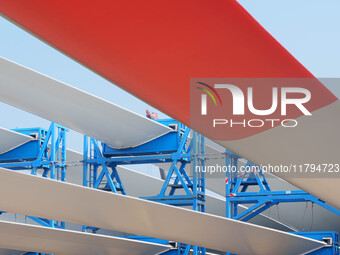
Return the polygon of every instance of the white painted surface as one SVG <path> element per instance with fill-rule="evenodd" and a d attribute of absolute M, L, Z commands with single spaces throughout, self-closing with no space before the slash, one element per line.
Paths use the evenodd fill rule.
<path fill-rule="evenodd" d="M 24 254 L 24 251 L 14 250 L 10 249 L 0 248 L 0 254 L 3 255 L 20 255 Z"/>
<path fill-rule="evenodd" d="M 339 133 L 340 127 L 340 102 L 339 100 L 331 104 L 312 113 L 312 116 L 305 116 L 298 118 L 298 126 L 293 128 L 285 128 L 280 126 L 241 140 L 227 142 L 219 141 L 218 143 L 224 146 L 239 155 L 258 165 L 285 165 L 289 167 L 290 165 L 313 164 L 317 165 L 325 163 L 328 164 L 340 164 L 340 149 L 339 151 L 340 137 Z M 306 178 L 294 177 L 294 174 L 287 174 L 279 172 L 274 174 L 301 189 L 325 201 L 336 208 L 340 209 L 340 172 L 323 174 L 311 173 Z M 332 178 L 326 178 L 326 176 L 332 176 Z"/>
<path fill-rule="evenodd" d="M 163 239 L 172 240 L 222 251 L 240 254 L 298 254 L 313 250 L 323 246 L 323 243 L 306 238 L 300 237 L 287 233 L 247 223 L 239 222 L 208 214 L 199 213 L 184 209 L 102 191 L 56 181 L 44 178 L 1 169 L 0 174 L 0 198 L 2 210 L 21 214 L 54 219 L 82 225 L 86 225 Z M 34 198 L 39 196 L 39 200 Z"/>
<path fill-rule="evenodd" d="M 339 216 L 315 204 L 313 206 L 309 203 L 307 204 L 303 202 L 299 203 L 280 203 L 279 205 L 272 208 L 261 213 L 261 217 L 255 218 L 249 222 L 260 225 L 287 231 L 299 230 L 297 231 L 340 231 L 340 225 Z M 206 188 L 222 196 L 225 196 L 225 174 L 216 174 L 206 175 Z M 297 190 L 300 189 L 290 184 L 286 181 L 272 174 L 267 173 L 265 174 L 270 186 L 273 191 Z M 224 150 L 223 147 L 211 142 L 207 138 L 205 148 L 207 156 L 212 155 L 215 157 L 222 154 Z M 207 165 L 225 165 L 225 159 L 220 158 L 220 159 L 207 160 Z M 166 163 L 156 165 L 158 165 L 166 170 L 169 169 L 170 165 Z M 240 213 L 244 210 L 243 208 L 249 207 L 249 205 L 239 206 Z M 272 224 L 274 220 L 282 223 L 281 227 L 278 226 L 280 225 Z M 252 187 L 248 188 L 254 192 L 260 190 Z M 219 206 L 219 203 L 213 203 L 221 209 L 218 211 L 222 212 L 222 208 Z M 243 160 L 239 160 L 239 165 L 243 164 Z M 287 230 L 287 227 L 292 229 L 291 230 Z M 266 219 L 262 218 L 264 217 L 269 217 Z M 256 146 L 260 148 L 255 144 L 254 151 Z"/>
<path fill-rule="evenodd" d="M 160 191 L 164 181 L 158 178 L 145 174 L 136 171 L 128 168 L 119 166 L 117 169 L 126 191 L 127 195 L 135 197 L 149 196 L 153 196 L 157 195 Z M 212 195 L 206 194 L 206 212 L 212 214 L 220 216 L 225 216 L 226 211 L 225 207 L 226 207 L 225 200 Z M 272 228 L 284 231 L 291 231 L 293 230 L 276 220 L 261 214 L 259 216 L 250 221 L 250 223 Z M 67 182 L 70 182 L 75 184 L 82 185 L 82 181 L 83 169 L 81 165 L 75 166 L 68 167 L 66 175 Z M 67 150 L 67 157 L 69 161 L 78 161 L 82 160 L 82 154 L 72 150 Z M 243 211 L 244 207 L 239 209 Z"/>
<path fill-rule="evenodd" d="M 0 221 L 0 247 L 8 249 L 45 253 L 49 254 L 78 255 L 109 254 L 122 255 L 129 254 L 133 255 L 156 254 L 163 252 L 170 248 L 166 246 L 120 238 L 67 230 L 55 229 L 44 227 L 25 224 L 15 223 Z"/>
<path fill-rule="evenodd" d="M 37 72 L 0 57 L 0 101 L 21 109 L 46 119 L 57 123 L 94 138 L 104 142 L 114 148 L 124 148 L 137 146 L 154 139 L 171 131 L 171 129 L 147 118 L 134 113 L 110 102 L 104 100 Z"/>
<path fill-rule="evenodd" d="M 291 226 L 298 231 L 333 231 L 340 232 L 340 225 L 339 216 L 317 205 L 311 206 L 311 204 L 301 203 L 282 203 L 262 213 L 262 215 L 267 216 L 271 219 L 275 219 L 285 225 Z M 268 182 L 273 191 L 295 190 L 299 189 L 286 181 L 272 174 L 265 173 Z M 206 177 L 206 184 L 207 188 L 223 196 L 225 195 L 225 183 L 224 174 L 220 175 L 213 174 L 218 178 L 214 178 Z M 206 146 L 206 150 L 207 154 L 219 154 L 223 152 L 223 149 L 211 144 L 207 141 Z M 225 164 L 223 159 L 213 160 L 213 164 Z M 260 146 L 256 145 L 251 147 L 255 152 L 259 153 Z M 311 178 L 312 181 L 323 182 L 323 178 Z M 255 189 L 251 187 L 249 189 L 253 191 L 258 191 L 259 189 Z M 240 159 L 239 161 L 239 165 L 244 164 Z M 262 226 L 263 222 L 256 221 Z M 296 177 L 297 181 L 303 181 Z M 261 151 L 265 149 L 261 147 Z M 307 179 L 307 183 L 311 180 Z M 340 180 L 339 178 L 334 181 Z"/>
<path fill-rule="evenodd" d="M 0 127 L 0 154 L 6 153 L 6 152 L 22 145 L 29 141 L 33 140 L 33 138 L 29 136 L 16 132 L 3 128 Z"/>

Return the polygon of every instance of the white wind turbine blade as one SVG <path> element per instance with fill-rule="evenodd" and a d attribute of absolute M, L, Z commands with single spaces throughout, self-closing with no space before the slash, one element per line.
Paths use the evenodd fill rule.
<path fill-rule="evenodd" d="M 191 210 L 184 209 L 103 191 L 83 187 L 36 176 L 24 174 L 1 168 L 0 175 L 0 206 L 2 210 L 15 213 L 59 220 L 71 223 L 96 227 L 158 238 L 168 240 L 172 240 L 208 248 L 220 251 L 241 254 L 296 254 L 305 253 L 322 247 L 325 243 L 271 229 L 207 214 L 195 212 Z"/>
<path fill-rule="evenodd" d="M 125 255 L 126 254 L 136 255 L 151 254 L 158 254 L 167 250 L 169 250 L 170 246 L 161 245 L 115 237 L 86 233 L 82 232 L 58 229 L 10 222 L 0 221 L 0 247 L 6 249 L 27 251 L 51 254 L 80 255 L 105 254 Z"/>
<path fill-rule="evenodd" d="M 33 140 L 33 138 L 29 136 L 16 132 L 3 128 L 0 127 L 0 154 L 6 153 L 7 152 L 26 143 L 27 142 Z"/>
<path fill-rule="evenodd" d="M 304 116 L 297 119 L 298 123 L 294 130 L 280 126 L 271 129 L 249 137 L 234 141 L 225 142 L 221 141 L 215 141 L 228 148 L 237 154 L 260 166 L 278 166 L 282 165 L 292 169 L 296 166 L 297 173 L 294 173 L 294 169 L 291 173 L 281 172 L 274 172 L 275 175 L 287 181 L 297 187 L 325 201 L 336 208 L 340 209 L 340 172 L 339 167 L 340 152 L 339 148 L 340 140 L 338 133 L 340 129 L 340 101 L 338 100 L 329 105 L 317 110 L 313 112 L 313 118 L 307 118 L 310 116 Z M 308 170 L 308 174 L 299 177 L 300 165 L 303 172 L 307 170 L 305 164 L 312 165 L 316 167 L 320 166 L 321 172 Z M 328 164 L 325 169 L 323 164 Z"/>
<path fill-rule="evenodd" d="M 152 196 L 159 193 L 164 182 L 163 180 L 122 166 L 118 166 L 117 169 L 126 191 L 129 196 L 137 197 Z M 206 212 L 212 214 L 220 216 L 225 216 L 226 212 L 225 208 L 226 204 L 225 200 L 209 194 L 206 194 Z M 278 221 L 261 214 L 249 222 L 259 225 L 284 231 L 294 231 L 291 228 L 283 224 Z M 76 184 L 82 185 L 82 181 L 83 169 L 82 165 L 76 166 L 71 166 L 67 168 L 66 181 Z M 82 160 L 83 156 L 81 153 L 71 150 L 67 150 L 67 157 L 68 161 L 76 162 Z M 242 211 L 246 208 L 241 205 L 240 211 Z M 213 179 L 206 179 L 207 184 Z M 222 181 L 222 189 L 224 186 L 224 178 Z"/>
<path fill-rule="evenodd" d="M 125 148 L 137 146 L 163 135 L 171 131 L 171 129 L 161 124 L 139 115 L 112 103 L 104 100 L 37 72 L 0 57 L 0 101 L 21 109 L 69 128 L 104 142 L 114 148 Z"/>

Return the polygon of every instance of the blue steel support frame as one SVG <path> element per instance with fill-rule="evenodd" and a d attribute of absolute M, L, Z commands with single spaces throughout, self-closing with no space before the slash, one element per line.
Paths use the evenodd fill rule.
<path fill-rule="evenodd" d="M 40 128 L 36 128 L 12 129 L 14 131 L 28 135 L 33 131 L 37 134 L 36 140 L 29 142 L 30 143 L 39 143 L 38 146 L 39 150 L 35 156 L 35 157 L 28 160 L 22 160 L 23 154 L 22 146 L 19 147 L 3 155 L 1 159 L 4 163 L 0 163 L 0 167 L 2 167 L 14 170 L 30 170 L 32 175 L 37 175 L 38 170 L 42 170 L 42 176 L 48 178 L 65 181 L 67 164 L 66 166 L 66 135 L 67 129 L 60 125 L 53 123 L 52 122 L 48 130 Z M 65 228 L 65 223 L 57 221 L 28 216 L 30 218 L 40 224 L 47 227 Z M 8 155 L 8 159 L 6 161 L 6 155 Z M 31 147 L 27 147 L 28 151 Z"/>
<path fill-rule="evenodd" d="M 300 190 L 272 191 L 263 173 L 262 169 L 255 167 L 255 165 L 248 161 L 245 166 L 249 169 L 253 169 L 252 171 L 242 172 L 237 171 L 238 167 L 238 160 L 240 157 L 228 150 L 226 150 L 226 165 L 228 170 L 226 174 L 226 217 L 242 221 L 247 221 L 269 208 L 280 203 L 303 202 L 309 202 L 314 203 L 340 216 L 340 211 L 332 207 L 316 197 L 304 191 Z M 296 234 L 307 235 L 311 235 L 311 238 L 318 239 L 322 233 L 325 236 L 332 232 L 320 232 L 314 235 L 313 232 L 303 232 L 303 234 L 296 232 Z M 253 204 L 251 207 L 239 214 L 237 208 L 239 204 Z M 325 249 L 320 249 L 310 254 L 332 254 L 333 249 L 327 249 L 328 253 L 325 253 Z M 248 187 L 255 185 L 259 187 L 259 192 L 247 192 Z"/>
<path fill-rule="evenodd" d="M 194 211 L 205 212 L 205 174 L 201 171 L 196 171 L 196 167 L 200 167 L 204 170 L 205 160 L 205 145 L 203 136 L 193 131 L 193 137 L 188 147 L 185 147 L 190 133 L 190 129 L 186 128 L 180 144 L 176 152 L 172 156 L 173 160 L 169 171 L 159 194 L 155 196 L 143 197 L 144 199 L 176 206 L 192 206 Z M 178 246 L 177 254 L 182 255 L 192 254 L 197 255 L 206 254 L 206 250 L 205 248 L 179 243 Z M 185 168 L 192 160 L 192 176 L 189 176 Z M 178 195 L 174 194 L 179 190 L 185 190 L 185 195 Z"/>
<path fill-rule="evenodd" d="M 120 151 L 116 156 L 106 157 L 103 152 L 104 145 L 100 147 L 98 143 L 95 139 L 84 136 L 83 181 L 83 185 L 87 187 L 98 188 L 116 193 L 120 192 L 125 195 L 126 193 L 116 168 L 118 165 L 135 164 L 166 163 L 172 163 L 169 171 L 159 194 L 152 197 L 141 197 L 144 199 L 155 201 L 176 206 L 192 206 L 193 210 L 205 212 L 205 184 L 204 173 L 194 171 L 191 177 L 185 169 L 193 159 L 194 170 L 197 166 L 204 166 L 205 159 L 204 154 L 204 137 L 194 132 L 192 141 L 188 144 L 190 129 L 178 123 L 179 141 L 177 149 L 173 153 L 159 151 L 152 153 L 145 153 L 142 151 L 138 151 L 137 155 L 131 155 L 131 151 L 127 151 L 126 155 Z M 192 251 L 194 255 L 205 255 L 205 248 L 198 247 L 184 244 L 178 244 L 177 254 L 188 254 Z M 83 226 L 83 231 L 91 230 L 96 233 L 97 228 Z M 180 190 L 184 190 L 184 194 L 179 195 L 175 194 Z M 154 145 L 157 139 L 153 140 Z M 108 171 L 111 167 L 111 173 Z M 103 182 L 105 176 L 106 182 Z M 159 147 L 164 149 L 164 146 Z"/>
<path fill-rule="evenodd" d="M 12 130 L 27 135 L 36 134 L 36 139 L 5 154 L 1 155 L 1 159 L 0 167 L 11 169 L 14 171 L 19 170 L 30 170 L 32 175 L 37 175 L 39 170 L 42 170 L 42 177 L 65 181 L 66 177 L 66 171 L 67 167 L 66 160 L 66 134 L 68 130 L 64 127 L 55 123 L 51 123 L 49 129 L 47 130 L 40 128 L 32 128 L 14 129 Z M 65 229 L 65 222 L 63 222 L 30 216 L 26 216 L 29 218 L 42 225 L 42 226 L 56 228 Z M 28 252 L 27 254 L 33 254 L 37 255 L 41 253 Z"/>
<path fill-rule="evenodd" d="M 205 144 L 203 136 L 193 131 L 193 137 L 191 142 L 185 152 L 191 156 L 188 158 L 192 159 L 192 176 L 188 176 L 184 169 L 187 164 L 187 157 L 183 162 L 179 159 L 173 162 L 160 192 L 157 196 L 151 197 L 144 197 L 145 199 L 177 206 L 192 206 L 194 211 L 205 212 L 205 175 L 203 171 L 196 171 L 197 167 L 204 169 L 205 163 Z M 190 252 L 195 255 L 202 255 L 206 254 L 206 248 L 179 243 L 178 246 L 177 254 L 182 255 L 190 254 Z M 175 195 L 176 189 L 184 189 L 187 195 Z M 185 143 L 183 140 L 178 149 L 177 153 L 184 150 Z M 171 171 L 171 169 L 179 169 L 175 166 L 178 162 L 182 162 L 179 171 Z M 189 127 L 184 134 L 184 139 L 187 140 L 190 132 Z M 169 189 L 169 193 L 165 194 L 167 189 Z"/>
<path fill-rule="evenodd" d="M 323 248 L 307 254 L 310 255 L 339 255 L 339 235 L 337 232 L 331 231 L 325 231 L 327 232 L 321 231 L 315 231 L 311 232 L 293 232 L 293 235 L 294 234 L 317 240 L 326 242 L 326 244 Z"/>
<path fill-rule="evenodd" d="M 122 195 L 126 195 L 125 189 L 117 171 L 116 166 L 117 166 L 116 162 L 108 162 L 106 157 L 103 156 L 101 149 L 97 140 L 86 136 L 84 136 L 83 159 L 83 186 L 102 190 L 109 191 L 116 193 L 120 192 Z M 96 233 L 99 229 L 99 228 L 88 226 L 82 226 L 82 231 L 85 232 L 90 231 Z M 105 176 L 106 182 L 104 179 Z"/>
<path fill-rule="evenodd" d="M 83 169 L 83 186 L 91 187 L 96 189 L 100 189 L 116 193 L 120 192 L 121 194 L 126 195 L 125 190 L 116 168 L 118 164 L 114 162 L 108 162 L 102 153 L 97 141 L 95 139 L 84 136 L 84 149 L 83 160 L 84 164 Z M 101 170 L 98 176 L 99 166 Z M 106 181 L 104 184 L 104 177 L 106 177 Z M 109 172 L 111 168 L 111 173 Z"/>

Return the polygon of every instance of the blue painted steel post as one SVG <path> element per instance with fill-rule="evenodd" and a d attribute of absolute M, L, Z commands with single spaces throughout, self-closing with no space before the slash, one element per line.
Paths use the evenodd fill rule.
<path fill-rule="evenodd" d="M 201 158 L 202 156 L 201 163 L 201 170 L 202 168 L 201 175 L 201 179 L 200 177 L 201 182 L 202 192 L 204 195 L 204 202 L 205 200 L 205 195 L 206 191 L 205 186 L 206 183 L 205 178 L 205 171 L 204 171 L 206 163 L 205 165 L 205 137 L 201 135 Z M 204 208 L 200 211 L 204 212 L 206 211 L 205 206 L 205 201 L 202 206 Z"/>
<path fill-rule="evenodd" d="M 200 134 L 200 157 L 200 174 L 199 179 L 200 185 L 200 189 L 199 189 L 202 194 L 204 202 L 200 205 L 200 210 L 198 211 L 204 212 L 206 211 L 205 206 L 205 198 L 206 200 L 205 193 L 205 171 L 204 173 L 205 165 L 205 137 Z M 206 248 L 202 247 L 199 248 L 201 255 L 205 255 L 206 253 Z"/>
<path fill-rule="evenodd" d="M 50 177 L 51 179 L 55 179 L 55 152 L 56 154 L 55 149 L 55 123 L 52 122 L 50 126 L 51 132 L 51 146 L 50 151 L 51 149 L 50 159 L 52 166 L 50 168 Z M 50 224 L 53 229 L 55 226 L 55 222 L 54 220 L 50 220 Z"/>
<path fill-rule="evenodd" d="M 55 164 L 56 160 L 55 155 L 56 157 L 55 143 L 56 139 L 55 138 L 55 123 L 52 122 L 50 127 L 51 129 L 51 151 L 50 160 L 52 163 L 52 165 L 50 169 L 50 175 L 51 179 L 56 179 L 55 176 Z"/>
<path fill-rule="evenodd" d="M 199 162 L 198 155 L 198 150 L 197 146 L 198 140 L 198 135 L 194 130 L 193 135 L 192 141 L 193 145 L 192 147 L 193 163 L 193 167 L 192 171 L 193 175 L 193 191 L 192 189 L 194 199 L 193 210 L 197 211 L 197 172 L 196 170 L 198 166 L 198 160 Z"/>
<path fill-rule="evenodd" d="M 86 161 L 88 158 L 88 137 L 86 136 L 84 136 L 83 143 L 83 186 L 87 187 L 88 185 L 88 178 L 87 180 L 88 172 L 88 163 L 87 165 Z"/>
<path fill-rule="evenodd" d="M 63 163 L 66 162 L 67 158 L 66 160 L 66 130 L 59 127 L 60 132 L 62 132 L 62 161 Z M 67 166 L 64 166 L 62 169 L 62 174 L 61 181 L 65 181 L 66 179 L 66 170 Z"/>
<path fill-rule="evenodd" d="M 227 218 L 231 218 L 232 217 L 231 212 L 231 203 L 230 199 L 231 183 L 231 158 L 228 150 L 226 150 L 226 165 L 227 169 L 226 176 L 226 216 Z"/>
<path fill-rule="evenodd" d="M 95 187 L 94 186 L 97 181 L 98 169 L 98 164 L 93 164 L 95 165 L 91 165 L 90 170 L 92 172 L 91 174 L 90 185 L 91 187 Z M 90 142 L 91 158 L 97 159 L 100 155 L 98 154 L 96 149 L 97 141 L 95 139 L 91 138 L 90 137 Z"/>
<path fill-rule="evenodd" d="M 198 189 L 197 182 L 197 170 L 199 159 L 198 160 L 199 155 L 198 150 L 198 146 L 199 134 L 197 134 L 194 130 L 193 135 L 193 140 L 192 138 L 193 146 L 193 153 L 192 151 L 193 159 L 193 170 L 192 168 L 193 176 L 193 190 L 192 188 L 193 196 L 193 210 L 196 211 L 198 210 L 197 199 L 197 187 Z M 193 246 L 192 248 L 193 250 L 193 254 L 196 255 L 198 254 L 198 248 L 197 246 Z M 189 254 L 190 246 L 191 245 L 187 245 L 186 249 L 184 254 Z"/>

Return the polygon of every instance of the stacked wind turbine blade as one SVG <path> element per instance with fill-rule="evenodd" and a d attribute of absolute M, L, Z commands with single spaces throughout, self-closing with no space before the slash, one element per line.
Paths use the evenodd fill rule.
<path fill-rule="evenodd" d="M 22 134 L 3 128 L 0 127 L 0 154 L 6 153 L 7 152 L 24 144 L 32 140 L 33 140 L 33 138 L 29 136 Z"/>
<path fill-rule="evenodd" d="M 140 1 L 103 1 L 101 5 L 91 4 L 83 5 L 80 13 L 78 6 L 63 0 L 53 7 L 45 1 L 39 0 L 34 3 L 23 1 L 0 0 L 0 10 L 2 15 L 81 63 L 140 98 L 187 125 L 190 125 L 189 84 L 190 77 L 296 77 L 307 78 L 314 77 L 253 19 L 236 1 L 202 2 L 191 0 L 185 2 L 178 0 L 165 2 L 153 1 L 145 9 L 145 3 Z M 219 141 L 222 145 L 257 164 L 273 164 L 320 163 L 322 159 L 332 164 L 338 163 L 339 155 L 337 148 L 340 139 L 334 136 L 339 129 L 338 111 L 340 107 L 336 97 L 320 85 L 320 95 L 328 102 L 313 112 L 313 120 L 301 118 L 301 127 L 290 132 L 278 127 L 250 137 L 229 142 Z M 339 179 L 302 179 L 285 178 L 290 182 L 339 208 Z M 285 244 L 276 244 L 277 238 L 273 234 L 269 239 L 273 248 L 272 253 L 283 252 L 290 254 L 298 251 L 280 251 L 277 247 L 287 247 L 293 249 L 297 237 Z M 21 106 L 22 101 L 6 96 L 7 103 L 47 116 L 39 109 L 32 109 L 30 103 Z M 122 147 L 129 138 L 117 144 L 110 143 L 110 139 L 104 140 L 104 135 L 94 136 L 96 132 L 88 132 L 89 135 L 102 140 L 113 147 Z M 265 254 L 269 251 L 247 250 L 240 253 Z M 136 44 L 135 39 L 147 35 L 148 40 L 141 40 Z M 125 146 L 134 146 L 138 145 L 131 141 Z M 247 227 L 245 234 L 251 233 Z M 238 247 L 242 249 L 243 241 Z M 212 137 L 212 133 L 204 135 Z M 149 140 L 142 139 L 142 143 Z"/>
<path fill-rule="evenodd" d="M 218 143 L 230 149 L 235 153 L 245 157 L 252 162 L 260 166 L 285 166 L 292 170 L 288 173 L 283 171 L 272 172 L 277 176 L 287 181 L 293 185 L 309 193 L 333 206 L 338 209 L 340 209 L 340 174 L 339 166 L 340 152 L 337 147 L 340 142 L 340 136 L 336 134 L 340 128 L 340 118 L 338 118 L 340 111 L 340 100 L 313 112 L 313 118 L 309 118 L 305 116 L 298 118 L 298 126 L 294 127 L 294 130 L 279 126 L 256 135 L 239 140 L 233 141 L 215 141 Z M 321 167 L 321 171 L 307 170 L 307 166 Z M 308 175 L 300 176 L 294 175 L 294 170 L 298 174 L 304 171 L 310 171 Z M 326 163 L 327 169 L 323 168 Z M 262 149 L 258 149 L 260 144 Z"/>
<path fill-rule="evenodd" d="M 117 146 L 117 141 L 125 138 L 124 137 L 136 139 L 137 135 L 139 141 L 145 141 L 156 138 L 159 134 L 155 130 L 159 130 L 160 124 L 130 112 L 126 109 L 122 108 L 64 84 L 46 76 L 21 66 L 0 57 L 0 79 L 1 83 L 0 90 L 0 100 L 7 103 L 35 114 L 42 117 L 46 117 L 51 120 L 60 124 L 64 124 L 93 137 L 101 136 L 99 139 L 106 142 L 111 145 Z M 282 229 L 287 229 L 269 218 L 265 217 L 257 222 L 265 225 Z M 217 189 L 225 189 L 222 179 L 222 185 L 208 185 L 212 182 L 208 179 L 207 182 L 208 188 L 214 191 Z M 51 103 L 56 107 L 42 107 L 41 98 L 46 98 Z M 95 118 L 95 116 L 102 116 L 95 122 L 88 122 L 88 117 Z M 65 102 L 64 111 L 61 110 L 57 101 L 61 101 Z M 208 146 L 207 146 L 207 153 L 217 153 Z M 94 105 L 88 104 L 86 100 L 93 100 L 97 103 Z M 74 105 L 77 98 L 79 98 L 80 105 Z M 124 128 L 118 124 L 129 125 L 130 128 Z M 25 90 L 25 93 L 15 93 L 19 90 Z M 56 91 L 58 91 L 58 97 L 54 100 Z M 65 112 L 70 115 L 60 115 L 61 112 Z M 87 109 L 87 115 L 81 115 Z M 132 123 L 139 123 L 137 128 Z M 168 128 L 161 125 L 164 130 L 168 130 Z M 210 197 L 212 202 L 216 202 L 214 198 Z M 109 107 L 110 112 L 106 112 L 107 107 Z M 106 118 L 109 114 L 112 118 Z M 149 196 L 156 193 L 148 193 Z M 125 140 L 125 144 L 130 143 Z M 219 213 L 219 215 L 224 215 L 224 213 Z M 72 116 L 78 116 L 76 119 Z M 100 129 L 97 134 L 97 128 Z M 110 122 L 114 119 L 114 123 Z M 154 138 L 151 134 L 155 134 Z"/>
<path fill-rule="evenodd" d="M 12 69 L 12 72 L 2 72 L 0 75 L 0 80 L 8 83 L 0 87 L 1 94 L 0 95 L 1 100 L 18 107 L 26 109 L 26 107 L 32 112 L 40 116 L 44 116 L 45 107 L 41 107 L 41 105 L 36 103 L 37 100 L 26 102 L 24 107 L 23 105 L 21 96 L 14 92 L 18 89 L 28 89 L 26 94 L 30 95 L 30 90 L 33 90 L 34 84 L 40 84 L 37 82 L 43 80 L 45 81 L 52 80 L 52 82 L 45 82 L 44 84 L 46 94 L 42 94 L 40 90 L 36 90 L 34 94 L 39 98 L 47 95 L 49 96 L 53 96 L 53 94 L 49 92 L 49 84 L 57 81 L 30 70 L 6 60 L 1 59 L 2 66 Z M 123 133 L 130 137 L 134 135 L 134 131 L 130 130 L 122 129 L 118 132 L 113 133 L 107 129 L 101 134 L 107 138 L 105 140 L 111 144 L 115 143 L 115 139 L 119 138 L 121 133 Z M 224 194 L 224 182 L 222 178 L 216 179 L 207 178 L 207 188 L 208 188 L 222 195 Z M 155 129 L 160 125 L 153 121 L 146 119 L 151 130 Z M 19 73 L 22 79 L 30 80 L 31 79 L 32 83 L 22 83 L 22 81 L 18 81 L 14 73 Z M 220 152 L 215 150 L 209 146 L 207 146 L 207 154 L 219 154 Z M 52 121 L 57 121 L 60 119 L 54 117 L 58 115 L 56 109 L 51 111 L 49 116 L 53 116 Z M 59 87 L 61 94 L 65 91 L 65 95 L 70 87 L 65 85 Z M 135 115 L 130 118 L 133 123 L 135 118 L 138 121 L 141 116 Z M 104 120 L 102 126 L 108 126 Z M 102 105 L 98 108 L 101 112 L 103 106 Z M 70 118 L 71 126 L 74 120 Z M 33 104 L 35 110 L 31 111 Z M 69 97 L 65 97 L 67 98 L 62 100 L 69 100 Z M 142 138 L 142 140 L 150 139 L 149 138 Z M 7 92 L 6 97 L 2 96 Z M 15 89 L 6 89 L 11 87 Z M 74 109 L 69 110 L 74 112 Z M 328 181 L 325 178 L 323 181 Z M 85 117 L 84 120 L 80 120 L 85 122 Z M 34 79 L 29 77 L 35 77 Z M 124 112 L 128 112 L 125 109 Z M 79 122 L 79 119 L 75 120 Z"/>
<path fill-rule="evenodd" d="M 74 231 L 22 224 L 10 222 L 0 221 L 0 247 L 7 249 L 27 251 L 51 254 L 79 255 L 106 254 L 115 254 L 120 255 L 131 254 L 135 255 L 152 254 L 157 254 L 169 250 L 169 246 L 162 245 L 131 240 L 124 238 L 112 237 L 100 235 Z"/>
<path fill-rule="evenodd" d="M 31 3 L 24 1 L 1 0 L 0 11 L 4 17 L 38 37 L 129 92 L 185 124 L 190 126 L 190 78 L 201 77 L 280 78 L 315 78 L 312 74 L 305 68 L 283 47 L 236 1 L 202 2 L 191 0 L 185 2 L 178 0 L 166 2 L 153 1 L 145 9 L 145 3 L 135 0 L 121 2 L 103 1 L 100 6 L 88 4 L 82 6 L 82 12 L 67 2 L 59 2 L 57 6 L 52 6 L 42 0 Z M 312 99 L 315 104 L 312 118 L 300 117 L 298 127 L 291 129 L 276 127 L 249 137 L 231 141 L 216 141 L 232 151 L 257 164 L 283 164 L 289 166 L 303 164 L 339 164 L 339 155 L 338 145 L 340 137 L 336 135 L 340 127 L 339 113 L 340 104 L 337 98 L 320 83 L 316 88 L 317 93 L 313 94 Z M 278 174 L 289 182 L 340 209 L 340 200 L 338 195 L 340 191 L 339 178 L 292 178 Z M 136 45 L 135 39 L 147 34 L 148 40 L 139 40 Z M 205 136 L 213 138 L 213 132 L 207 132 Z M 194 124 L 193 129 L 200 130 L 199 126 Z"/>
<path fill-rule="evenodd" d="M 220 251 L 241 254 L 300 254 L 323 247 L 324 243 L 310 239 L 271 229 L 207 214 L 121 195 L 52 180 L 36 176 L 19 173 L 10 170 L 0 169 L 0 191 L 1 209 L 5 211 L 45 218 L 54 219 L 76 224 L 91 226 L 118 231 L 168 240 L 172 240 L 208 248 Z M 278 245 L 282 248 L 277 249 Z"/>
<path fill-rule="evenodd" d="M 126 167 L 118 166 L 117 170 L 127 193 L 129 196 L 138 197 L 153 196 L 159 193 L 164 183 L 164 180 L 153 176 L 148 175 Z M 212 214 L 220 216 L 225 216 L 226 211 L 225 206 L 226 202 L 224 198 L 219 198 L 211 194 L 206 194 L 206 212 Z M 293 231 L 293 229 L 265 215 L 260 214 L 257 218 L 249 222 L 259 225 L 284 231 Z M 68 169 L 66 176 L 66 181 L 76 184 L 82 185 L 83 181 L 82 177 L 83 171 L 82 165 L 76 166 L 71 165 Z M 79 162 L 83 159 L 83 155 L 81 153 L 71 150 L 67 150 L 67 160 L 73 162 Z M 206 179 L 206 183 L 210 183 L 211 179 Z M 244 208 L 241 204 L 240 212 L 244 210 Z M 221 184 L 223 191 L 224 183 Z"/>
<path fill-rule="evenodd" d="M 170 128 L 109 102 L 63 83 L 0 57 L 0 100 L 3 102 L 59 124 L 104 142 L 114 148 L 127 148 L 137 146 L 170 132 Z"/>

